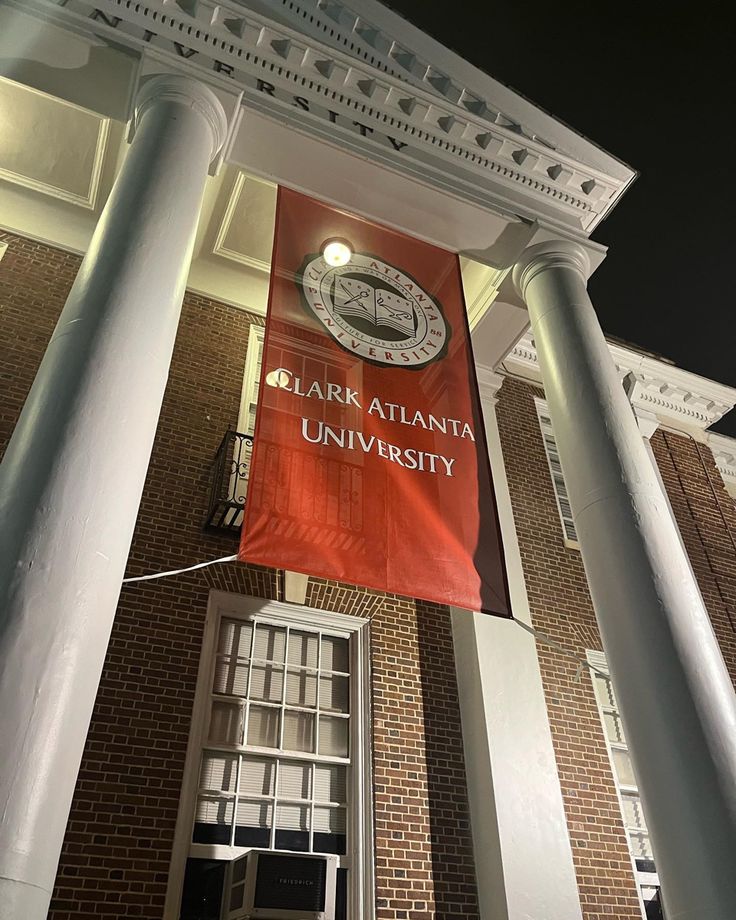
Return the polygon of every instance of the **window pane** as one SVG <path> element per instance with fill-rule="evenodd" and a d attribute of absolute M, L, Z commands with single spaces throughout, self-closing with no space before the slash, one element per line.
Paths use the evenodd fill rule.
<path fill-rule="evenodd" d="M 319 749 L 318 753 L 327 756 L 348 757 L 348 720 L 326 716 L 320 716 Z"/>
<path fill-rule="evenodd" d="M 316 675 L 305 671 L 292 671 L 290 670 L 287 675 L 286 702 L 289 704 L 311 708 L 316 707 L 316 696 L 317 680 Z"/>
<path fill-rule="evenodd" d="M 349 709 L 349 678 L 335 675 L 323 676 L 320 679 L 320 709 L 330 711 L 343 712 L 347 713 Z"/>
<path fill-rule="evenodd" d="M 209 740 L 216 743 L 231 744 L 242 744 L 242 725 L 243 711 L 241 706 L 237 703 L 218 701 L 213 701 L 212 705 L 209 732 Z"/>
<path fill-rule="evenodd" d="M 628 827 L 645 829 L 646 827 L 640 800 L 639 796 L 631 795 L 623 795 L 622 797 L 625 823 Z"/>
<path fill-rule="evenodd" d="M 317 634 L 292 630 L 289 636 L 289 641 L 288 660 L 290 664 L 300 665 L 313 668 L 317 668 L 318 646 L 318 638 Z"/>
<path fill-rule="evenodd" d="M 620 716 L 615 713 L 603 713 L 604 723 L 607 736 L 612 742 L 625 742 L 622 723 Z"/>
<path fill-rule="evenodd" d="M 315 766 L 315 801 L 323 802 L 346 803 L 346 767 L 338 765 L 319 765 Z"/>
<path fill-rule="evenodd" d="M 656 887 L 643 886 L 641 890 L 643 899 L 645 903 L 645 912 L 647 920 L 666 920 L 663 909 L 660 889 Z"/>
<path fill-rule="evenodd" d="M 286 710 L 284 714 L 284 725 L 283 750 L 314 752 L 314 717 L 311 713 Z"/>
<path fill-rule="evenodd" d="M 248 670 L 248 664 L 228 658 L 217 658 L 213 686 L 213 692 L 226 695 L 237 696 L 246 696 L 247 692 Z"/>
<path fill-rule="evenodd" d="M 281 761 L 279 767 L 278 798 L 303 799 L 310 799 L 310 791 L 311 765 L 305 763 Z"/>
<path fill-rule="evenodd" d="M 346 850 L 346 817 L 345 810 L 341 808 L 322 808 L 316 807 L 314 814 L 314 851 L 319 852 L 344 854 Z"/>
<path fill-rule="evenodd" d="M 322 647 L 321 670 L 327 670 L 349 672 L 348 640 L 343 638 L 324 636 L 322 638 Z"/>
<path fill-rule="evenodd" d="M 193 842 L 199 843 L 222 844 L 229 844 L 233 817 L 233 801 L 229 799 L 217 798 L 209 796 L 200 796 L 197 801 L 193 834 Z"/>
<path fill-rule="evenodd" d="M 237 774 L 237 755 L 224 754 L 217 752 L 204 751 L 203 754 L 200 775 L 200 788 L 234 793 Z"/>
<path fill-rule="evenodd" d="M 239 800 L 236 815 L 235 844 L 239 846 L 251 846 L 268 847 L 270 843 L 270 831 L 273 808 L 272 802 Z"/>
<path fill-rule="evenodd" d="M 241 658 L 249 658 L 251 653 L 251 646 L 252 624 L 248 622 L 225 619 L 221 621 L 218 639 L 218 653 Z"/>
<path fill-rule="evenodd" d="M 273 795 L 274 787 L 275 763 L 272 759 L 248 756 L 243 758 L 241 769 L 240 784 L 239 791 L 241 795 Z"/>
<path fill-rule="evenodd" d="M 631 849 L 635 859 L 653 859 L 653 855 L 648 834 L 641 832 L 634 832 L 629 835 L 631 845 Z"/>
<path fill-rule="evenodd" d="M 612 749 L 615 770 L 619 783 L 623 785 L 634 786 L 636 785 L 633 769 L 629 755 L 627 751 L 616 749 Z"/>
<path fill-rule="evenodd" d="M 309 806 L 303 805 L 290 805 L 282 804 L 277 807 L 275 844 L 277 849 L 285 849 L 301 851 L 307 851 L 309 847 L 309 826 L 308 822 L 309 812 Z"/>
<path fill-rule="evenodd" d="M 344 808 L 333 808 L 315 807 L 314 820 L 314 827 L 315 831 L 334 833 L 345 833 L 346 817 Z"/>
<path fill-rule="evenodd" d="M 256 629 L 254 652 L 253 657 L 270 661 L 279 662 L 283 662 L 285 649 L 285 638 L 286 632 L 284 628 L 272 626 L 265 624 L 257 624 Z"/>
<path fill-rule="evenodd" d="M 277 747 L 279 730 L 279 709 L 251 705 L 249 715 L 247 741 L 249 745 L 264 747 Z"/>
<path fill-rule="evenodd" d="M 609 707 L 616 707 L 611 683 L 610 679 L 601 675 L 593 671 L 593 678 L 596 695 L 601 705 Z"/>
<path fill-rule="evenodd" d="M 283 670 L 270 665 L 262 665 L 254 664 L 252 668 L 250 699 L 260 700 L 277 703 L 281 703 L 283 688 Z"/>

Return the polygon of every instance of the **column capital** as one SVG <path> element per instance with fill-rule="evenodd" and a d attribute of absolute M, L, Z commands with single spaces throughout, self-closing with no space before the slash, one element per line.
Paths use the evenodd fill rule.
<path fill-rule="evenodd" d="M 217 95 L 203 83 L 190 77 L 178 74 L 158 74 L 145 80 L 140 86 L 135 102 L 133 129 L 137 128 L 144 113 L 158 102 L 174 102 L 185 106 L 199 113 L 206 121 L 210 129 L 212 138 L 212 148 L 210 160 L 214 159 L 224 144 L 228 133 L 228 117 Z"/>
<path fill-rule="evenodd" d="M 528 282 L 539 273 L 552 268 L 571 268 L 577 271 L 586 283 L 591 270 L 590 259 L 584 247 L 578 242 L 560 239 L 537 243 L 527 248 L 521 255 L 514 266 L 512 274 L 514 285 L 523 299 Z"/>

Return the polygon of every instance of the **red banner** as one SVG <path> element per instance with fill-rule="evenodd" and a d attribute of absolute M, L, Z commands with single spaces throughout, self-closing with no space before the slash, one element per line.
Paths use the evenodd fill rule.
<path fill-rule="evenodd" d="M 509 617 L 511 611 L 457 255 L 281 188 L 278 197 L 275 239 L 255 439 L 239 558 L 246 561 Z M 331 239 L 339 245 L 324 250 Z"/>

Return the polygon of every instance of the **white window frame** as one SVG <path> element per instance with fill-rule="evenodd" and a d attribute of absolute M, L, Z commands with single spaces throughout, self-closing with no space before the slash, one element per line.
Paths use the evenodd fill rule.
<path fill-rule="evenodd" d="M 186 859 L 191 857 L 231 860 L 255 848 L 191 843 L 191 838 L 199 781 L 201 754 L 206 745 L 205 733 L 207 726 L 217 639 L 221 618 L 268 620 L 275 625 L 326 630 L 350 638 L 351 656 L 351 722 L 350 733 L 351 767 L 348 773 L 348 838 L 352 852 L 339 857 L 339 867 L 350 870 L 351 881 L 348 890 L 348 916 L 353 920 L 373 920 L 375 911 L 372 758 L 371 731 L 369 619 L 324 611 L 313 608 L 213 590 L 210 594 L 203 640 L 173 848 L 163 920 L 179 920 Z"/>
<path fill-rule="evenodd" d="M 556 442 L 546 401 L 538 397 L 534 398 L 539 425 L 549 469 L 551 480 L 562 528 L 564 544 L 567 548 L 579 550 L 580 548 L 572 512 L 568 514 L 563 510 L 563 503 L 570 508 L 569 497 L 557 449 Z"/>
<path fill-rule="evenodd" d="M 244 368 L 243 380 L 237 425 L 236 429 L 239 433 L 253 435 L 253 430 L 249 430 L 250 409 L 253 402 L 253 396 L 261 365 L 260 359 L 264 345 L 265 327 L 251 323 L 249 330 L 249 335 Z"/>
<path fill-rule="evenodd" d="M 632 871 L 636 880 L 642 918 L 646 920 L 646 913 L 645 904 L 642 892 L 642 887 L 653 887 L 660 888 L 659 874 L 639 871 L 636 864 L 636 858 L 630 843 L 629 830 L 626 824 L 623 796 L 625 794 L 640 795 L 638 786 L 625 785 L 620 783 L 616 771 L 613 754 L 614 746 L 609 739 L 604 720 L 604 709 L 593 686 L 593 691 L 601 723 L 602 731 L 610 764 L 621 815 L 621 822 L 625 832 L 627 845 L 632 865 Z M 589 664 L 594 668 L 610 677 L 610 669 L 604 652 L 597 650 L 586 650 L 586 657 Z M 629 752 L 628 745 L 622 744 L 615 747 Z M 616 708 L 616 714 L 622 719 L 620 711 Z M 595 679 L 591 673 L 591 680 Z"/>

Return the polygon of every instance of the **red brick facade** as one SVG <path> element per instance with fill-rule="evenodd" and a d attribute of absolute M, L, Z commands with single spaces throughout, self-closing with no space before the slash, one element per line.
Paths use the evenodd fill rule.
<path fill-rule="evenodd" d="M 192 574 L 123 589 L 75 795 L 50 917 L 54 920 L 137 917 L 152 920 L 162 917 L 208 594 L 212 588 L 278 599 L 283 582 L 273 570 L 224 564 Z M 306 605 L 371 618 L 371 640 L 377 916 L 383 920 L 473 919 L 478 915 L 450 620 L 445 608 L 310 579 Z M 204 532 L 209 465 L 224 432 L 237 418 L 249 325 L 263 319 L 191 293 L 186 297 L 169 380 L 129 561 L 129 575 L 175 568 L 235 552 L 234 538 Z M 639 920 L 640 907 L 590 676 L 552 648 L 540 643 L 539 655 L 585 920 Z M 601 647 L 579 552 L 565 548 L 530 386 L 508 378 L 501 389 L 497 413 L 534 624 L 577 655 Z M 729 666 L 736 676 L 736 507 L 725 491 L 709 450 L 684 436 L 659 431 L 652 442 L 666 488 Z M 79 257 L 2 233 L 10 245 L 0 268 L 0 382 L 0 447 L 5 447 L 79 263 Z"/>

